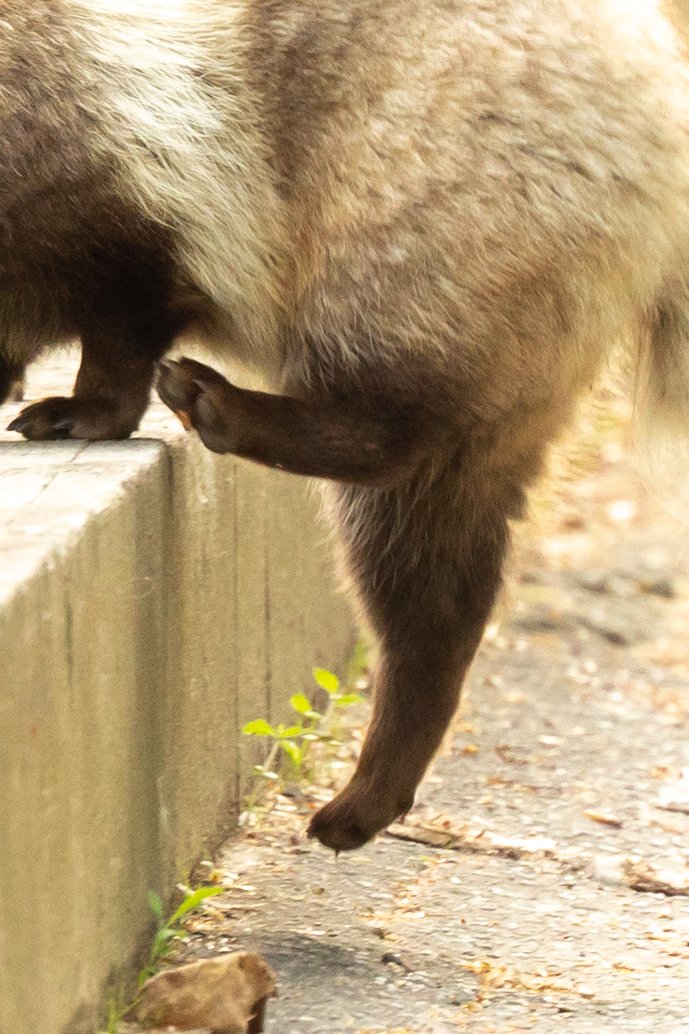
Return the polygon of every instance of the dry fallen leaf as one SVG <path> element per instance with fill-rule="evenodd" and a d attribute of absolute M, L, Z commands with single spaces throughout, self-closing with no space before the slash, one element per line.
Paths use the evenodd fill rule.
<path fill-rule="evenodd" d="M 625 885 L 640 892 L 663 894 L 667 896 L 689 896 L 689 870 L 684 871 L 658 868 L 637 857 L 607 856 L 592 858 L 592 866 L 594 875 L 603 882 L 612 885 Z"/>
<path fill-rule="evenodd" d="M 681 895 L 689 895 L 689 871 L 681 871 L 666 869 L 658 869 L 642 860 L 630 859 L 623 864 L 623 874 L 625 881 L 632 889 L 644 892 L 664 894 L 668 896 Z"/>
<path fill-rule="evenodd" d="M 432 822 L 423 822 L 412 817 L 407 819 L 404 825 L 397 823 L 390 826 L 386 832 L 388 836 L 405 841 L 420 843 L 441 849 L 486 854 L 498 854 L 513 858 L 519 858 L 535 854 L 554 855 L 556 847 L 555 842 L 548 838 L 538 836 L 524 837 L 504 837 L 486 829 L 468 824 L 456 825 L 447 819 L 443 820 L 439 818 Z"/>
<path fill-rule="evenodd" d="M 413 1034 L 413 1031 L 409 1028 L 398 1028 L 390 1029 L 385 1031 L 368 1029 L 359 1030 L 356 1034 Z"/>
<path fill-rule="evenodd" d="M 479 978 L 482 994 L 499 989 L 511 988 L 515 990 L 539 993 L 543 992 L 588 995 L 588 989 L 578 987 L 565 978 L 561 981 L 562 973 L 546 967 L 534 973 L 523 972 L 510 965 L 495 960 L 469 959 L 461 959 L 460 964 L 462 968 L 474 974 Z"/>
<path fill-rule="evenodd" d="M 615 828 L 621 828 L 623 825 L 623 820 L 609 813 L 594 811 L 596 810 L 587 810 L 583 812 L 586 817 L 600 824 L 609 826 Z"/>
<path fill-rule="evenodd" d="M 267 999 L 276 994 L 275 976 L 261 956 L 248 952 L 240 952 L 227 956 L 193 963 L 164 971 L 147 981 L 142 990 L 141 999 L 134 1011 L 138 1020 L 156 1027 L 173 1026 L 180 1030 L 203 1028 L 219 1034 L 260 1034 L 263 1030 Z"/>

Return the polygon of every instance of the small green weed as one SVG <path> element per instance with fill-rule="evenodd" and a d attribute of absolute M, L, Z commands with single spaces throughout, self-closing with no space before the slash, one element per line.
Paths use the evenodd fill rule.
<path fill-rule="evenodd" d="M 222 893 L 224 888 L 213 886 L 204 886 L 194 890 L 183 886 L 185 898 L 176 910 L 165 919 L 163 902 L 153 890 L 149 894 L 149 906 L 156 923 L 156 932 L 153 939 L 147 964 L 138 974 L 137 987 L 139 991 L 145 982 L 158 971 L 160 965 L 169 954 L 174 940 L 184 935 L 183 919 L 198 908 L 208 899 Z M 123 1005 L 123 996 L 121 992 L 118 996 L 111 998 L 108 1009 L 108 1023 L 107 1030 L 99 1034 L 117 1034 L 119 1026 L 126 1014 L 136 1006 L 137 997 Z"/>
<path fill-rule="evenodd" d="M 130 1006 L 122 1004 L 122 995 L 120 994 L 117 1000 L 114 996 L 110 1001 L 108 1007 L 108 1024 L 106 1032 L 101 1032 L 101 1034 L 118 1034 L 119 1024 Z"/>
<path fill-rule="evenodd" d="M 182 921 L 185 916 L 199 908 L 206 900 L 223 892 L 224 887 L 204 886 L 193 891 L 185 886 L 185 899 L 175 911 L 165 920 L 163 904 L 156 892 L 149 892 L 149 906 L 156 920 L 158 928 L 153 940 L 147 965 L 139 972 L 138 983 L 139 989 L 148 978 L 156 973 L 161 963 L 170 952 L 172 941 L 184 935 Z"/>
<path fill-rule="evenodd" d="M 272 743 L 265 764 L 255 766 L 255 772 L 265 781 L 276 781 L 282 778 L 298 782 L 311 773 L 311 748 L 317 743 L 338 748 L 341 741 L 343 716 L 348 708 L 362 701 L 362 696 L 343 687 L 335 673 L 316 667 L 313 671 L 314 682 L 327 694 L 327 707 L 319 712 L 305 693 L 295 693 L 289 702 L 298 719 L 294 724 L 273 726 L 266 720 L 260 718 L 246 724 L 243 729 L 244 735 L 264 738 Z M 139 991 L 148 978 L 156 973 L 171 951 L 174 940 L 184 935 L 183 920 L 192 912 L 200 908 L 206 900 L 223 892 L 223 887 L 204 886 L 195 890 L 184 886 L 185 897 L 179 907 L 166 918 L 163 902 L 155 892 L 149 893 L 149 906 L 156 922 L 156 930 L 151 946 L 147 963 L 138 975 L 137 987 Z M 109 1005 L 107 1030 L 99 1034 L 117 1034 L 122 1019 L 136 1006 L 137 998 L 124 1004 L 125 995 L 121 992 L 112 998 Z M 355 686 L 367 669 L 367 652 L 364 644 L 358 644 L 347 670 L 346 684 Z M 277 758 L 282 758 L 282 765 L 276 766 Z"/>
<path fill-rule="evenodd" d="M 298 782 L 310 774 L 307 765 L 313 743 L 320 743 L 333 746 L 339 746 L 341 731 L 341 717 L 345 709 L 362 701 L 360 693 L 344 691 L 336 674 L 324 669 L 316 668 L 312 670 L 315 683 L 328 694 L 327 706 L 324 712 L 317 711 L 312 702 L 303 692 L 291 696 L 290 705 L 300 720 L 295 724 L 288 726 L 282 723 L 274 726 L 264 719 L 258 718 L 246 724 L 242 730 L 245 735 L 265 738 L 273 743 L 267 759 L 262 765 L 255 766 L 254 771 L 263 779 L 276 782 L 281 777 Z M 276 762 L 282 756 L 281 772 L 275 771 Z"/>

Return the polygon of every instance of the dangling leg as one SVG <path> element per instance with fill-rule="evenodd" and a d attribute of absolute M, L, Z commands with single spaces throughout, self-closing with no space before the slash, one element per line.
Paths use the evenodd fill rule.
<path fill-rule="evenodd" d="M 163 364 L 158 389 L 163 401 L 187 420 L 211 450 L 232 453 L 298 473 L 350 483 L 332 488 L 335 512 L 353 580 L 380 645 L 373 717 L 355 774 L 347 787 L 311 821 L 310 834 L 337 851 L 357 848 L 411 807 L 416 789 L 455 711 L 463 678 L 477 648 L 497 592 L 508 536 L 508 518 L 521 513 L 524 484 L 536 473 L 543 444 L 554 428 L 526 418 L 470 433 L 442 419 L 424 420 L 422 406 L 398 406 L 394 390 L 375 412 L 357 396 L 318 399 L 275 396 L 236 388 L 214 371 L 193 360 Z M 466 444 L 452 455 L 447 442 L 453 439 Z"/>
<path fill-rule="evenodd" d="M 22 363 L 7 359 L 0 355 L 0 404 L 6 402 L 17 402 L 23 399 L 24 388 L 25 368 Z"/>
<path fill-rule="evenodd" d="M 499 475 L 479 468 L 465 458 L 449 465 L 426 486 L 419 478 L 396 489 L 335 488 L 335 509 L 350 570 L 369 620 L 380 642 L 380 658 L 374 684 L 374 713 L 357 767 L 349 785 L 312 819 L 309 834 L 336 851 L 358 848 L 412 806 L 416 789 L 443 736 L 457 706 L 462 681 L 480 641 L 497 592 L 508 536 L 507 519 L 521 510 L 521 490 Z"/>

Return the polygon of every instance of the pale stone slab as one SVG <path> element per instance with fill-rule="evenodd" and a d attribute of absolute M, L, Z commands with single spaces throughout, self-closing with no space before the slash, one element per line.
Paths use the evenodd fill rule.
<path fill-rule="evenodd" d="M 214 457 L 181 431 L 162 407 L 153 407 L 136 439 L 115 443 L 30 443 L 0 431 L 0 1034 L 93 1034 L 106 983 L 127 966 L 148 930 L 148 890 L 166 893 L 235 821 L 250 762 L 257 759 L 238 732 L 251 717 L 284 714 L 288 696 L 307 685 L 311 664 L 342 665 L 352 642 L 350 613 L 336 595 L 315 501 L 306 482 L 225 457 Z M 34 396 L 69 391 L 74 365 L 67 361 L 37 369 Z M 4 428 L 18 408 L 0 407 L 0 426 Z"/>

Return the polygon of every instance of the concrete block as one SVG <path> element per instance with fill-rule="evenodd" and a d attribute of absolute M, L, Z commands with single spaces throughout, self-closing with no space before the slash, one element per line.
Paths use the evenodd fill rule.
<path fill-rule="evenodd" d="M 240 727 L 253 716 L 283 716 L 289 695 L 308 686 L 312 664 L 343 665 L 353 641 L 349 610 L 337 595 L 312 489 L 303 481 L 226 457 L 214 457 L 179 429 L 161 408 L 153 408 L 137 438 L 123 443 L 28 443 L 0 433 L 0 1034 L 94 1034 L 107 983 L 126 971 L 149 926 L 147 898 L 151 888 L 165 894 L 234 823 L 257 747 L 240 737 Z M 68 361 L 36 371 L 40 392 L 64 393 L 74 372 Z M 4 406 L 0 418 L 3 427 L 15 410 Z"/>

